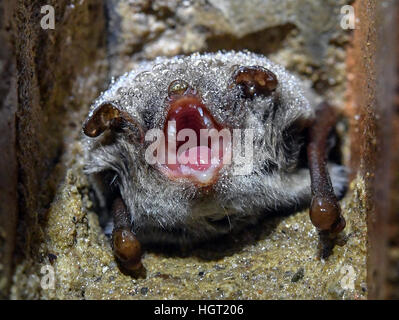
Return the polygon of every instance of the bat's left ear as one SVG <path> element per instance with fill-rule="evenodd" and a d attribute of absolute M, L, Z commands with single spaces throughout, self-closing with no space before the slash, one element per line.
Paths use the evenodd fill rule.
<path fill-rule="evenodd" d="M 139 122 L 132 117 L 126 112 L 117 107 L 113 102 L 104 102 L 90 112 L 83 125 L 83 131 L 86 136 L 91 137 L 96 137 L 102 134 L 105 130 L 110 129 L 114 131 L 123 131 L 127 129 L 129 132 L 129 136 L 133 138 L 134 141 L 142 143 L 144 139 L 144 135 L 143 130 Z"/>
<path fill-rule="evenodd" d="M 268 96 L 272 94 L 276 89 L 278 84 L 278 80 L 276 75 L 271 71 L 261 66 L 241 66 L 233 73 L 232 78 L 233 83 L 231 84 L 238 86 L 241 90 L 243 97 L 251 99 L 258 96 Z"/>

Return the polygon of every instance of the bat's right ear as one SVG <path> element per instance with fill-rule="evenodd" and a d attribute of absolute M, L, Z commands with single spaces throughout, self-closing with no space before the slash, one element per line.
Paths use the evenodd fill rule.
<path fill-rule="evenodd" d="M 102 134 L 105 130 L 109 129 L 117 131 L 124 131 L 126 128 L 129 132 L 129 136 L 133 135 L 134 140 L 138 142 L 142 142 L 144 138 L 143 130 L 141 126 L 138 121 L 133 118 L 126 112 L 117 107 L 113 102 L 104 102 L 91 111 L 88 116 L 84 122 L 83 127 L 83 131 L 86 136 L 91 137 L 96 137 Z"/>

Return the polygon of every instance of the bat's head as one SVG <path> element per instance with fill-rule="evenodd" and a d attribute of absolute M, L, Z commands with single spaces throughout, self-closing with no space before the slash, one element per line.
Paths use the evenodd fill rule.
<path fill-rule="evenodd" d="M 280 202 L 287 203 L 291 199 L 285 199 L 287 192 L 280 190 L 284 176 L 297 169 L 301 148 L 304 142 L 302 131 L 313 119 L 314 111 L 305 97 L 300 82 L 283 68 L 273 63 L 264 57 L 250 53 L 227 52 L 212 54 L 195 54 L 187 57 L 163 58 L 141 64 L 138 68 L 124 75 L 111 85 L 97 100 L 84 124 L 84 134 L 91 138 L 86 140 L 86 172 L 90 174 L 111 172 L 138 228 L 144 228 L 148 225 L 167 228 L 192 226 L 191 228 L 235 214 L 247 215 L 259 208 L 276 208 Z M 206 230 L 219 227 L 206 226 Z"/>

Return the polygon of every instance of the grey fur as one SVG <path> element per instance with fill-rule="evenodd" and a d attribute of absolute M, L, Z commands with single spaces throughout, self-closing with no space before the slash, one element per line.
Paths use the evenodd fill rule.
<path fill-rule="evenodd" d="M 295 134 L 283 136 L 299 120 L 315 118 L 315 103 L 309 101 L 310 93 L 299 80 L 283 68 L 262 56 L 247 52 L 220 52 L 205 54 L 195 54 L 185 57 L 159 58 L 152 62 L 144 62 L 135 69 L 125 74 L 112 84 L 93 104 L 92 109 L 106 101 L 112 102 L 135 118 L 145 130 L 163 127 L 166 116 L 165 100 L 169 83 L 177 79 L 183 79 L 199 91 L 205 104 L 218 122 L 234 128 L 251 128 L 255 130 L 254 141 L 254 171 L 248 176 L 234 176 L 229 167 L 224 167 L 211 193 L 206 193 L 187 182 L 170 181 L 145 161 L 144 154 L 147 143 L 142 146 L 130 143 L 123 133 L 116 133 L 114 139 L 110 140 L 106 132 L 95 139 L 84 137 L 86 167 L 85 172 L 97 181 L 96 192 L 103 201 L 108 185 L 100 186 L 103 172 L 113 171 L 116 176 L 116 183 L 131 214 L 133 230 L 141 242 L 190 243 L 208 239 L 255 221 L 260 215 L 290 207 L 308 205 L 311 199 L 309 169 L 298 167 L 298 156 L 302 143 L 301 136 Z M 277 75 L 279 85 L 271 97 L 258 97 L 252 100 L 240 98 L 237 89 L 229 89 L 228 85 L 236 65 L 243 66 L 259 65 L 269 69 Z M 342 194 L 346 184 L 346 172 L 343 167 L 330 163 L 331 179 L 337 196 Z M 227 216 L 227 224 L 214 223 Z"/>

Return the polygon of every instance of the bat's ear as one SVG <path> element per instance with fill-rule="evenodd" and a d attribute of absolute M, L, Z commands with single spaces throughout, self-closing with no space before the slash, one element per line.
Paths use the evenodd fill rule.
<path fill-rule="evenodd" d="M 96 137 L 102 134 L 105 130 L 109 129 L 120 132 L 127 131 L 130 138 L 136 142 L 142 143 L 144 139 L 144 135 L 143 130 L 139 122 L 132 117 L 126 112 L 117 107 L 113 102 L 104 102 L 90 112 L 83 125 L 83 131 L 86 136 L 91 137 Z"/>
<path fill-rule="evenodd" d="M 243 97 L 252 99 L 253 98 L 260 95 L 267 96 L 272 95 L 270 94 L 276 90 L 278 84 L 278 80 L 276 75 L 271 71 L 261 66 L 239 66 L 234 72 L 232 76 L 232 86 L 238 86 L 241 90 Z"/>

